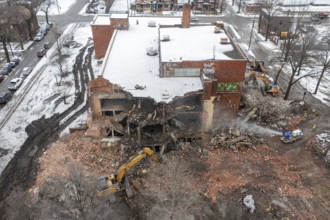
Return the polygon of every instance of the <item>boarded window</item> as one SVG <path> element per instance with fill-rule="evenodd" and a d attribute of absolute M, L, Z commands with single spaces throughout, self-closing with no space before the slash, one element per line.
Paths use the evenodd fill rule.
<path fill-rule="evenodd" d="M 175 76 L 180 77 L 199 77 L 200 75 L 200 69 L 196 68 L 182 68 L 178 69 L 179 68 L 175 69 Z"/>

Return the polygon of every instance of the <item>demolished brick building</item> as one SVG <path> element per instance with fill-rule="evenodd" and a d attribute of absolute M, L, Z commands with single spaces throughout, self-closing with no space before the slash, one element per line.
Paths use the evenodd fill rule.
<path fill-rule="evenodd" d="M 236 117 L 238 113 L 247 60 L 229 36 L 222 22 L 217 22 L 213 24 L 190 24 L 190 4 L 184 5 L 182 18 L 130 17 L 126 15 L 96 16 L 91 25 L 94 39 L 95 54 L 98 59 L 104 56 L 102 67 L 99 76 L 89 83 L 89 97 L 93 119 L 102 118 L 106 121 L 111 121 L 108 127 L 104 125 L 94 129 L 97 135 L 119 136 L 136 131 L 140 142 L 141 132 L 152 133 L 158 131 L 166 133 L 170 124 L 182 130 L 189 128 L 196 130 L 208 131 Z"/>

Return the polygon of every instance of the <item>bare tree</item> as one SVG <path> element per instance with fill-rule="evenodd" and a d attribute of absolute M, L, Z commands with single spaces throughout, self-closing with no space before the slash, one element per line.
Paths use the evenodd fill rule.
<path fill-rule="evenodd" d="M 276 74 L 274 82 L 274 84 L 277 84 L 278 82 L 279 77 L 282 72 L 283 69 L 287 62 L 284 62 L 280 60 L 281 65 L 279 69 Z"/>
<path fill-rule="evenodd" d="M 266 26 L 265 37 L 265 41 L 267 41 L 269 36 L 269 30 L 272 23 L 273 19 L 276 14 L 280 9 L 280 8 L 273 5 L 271 0 L 267 0 L 263 5 L 264 10 L 266 14 Z"/>
<path fill-rule="evenodd" d="M 319 62 L 322 66 L 322 70 L 316 86 L 314 92 L 314 94 L 317 94 L 319 87 L 320 84 L 325 73 L 330 67 L 330 46 L 329 43 L 327 47 L 322 49 L 321 51 L 317 53 L 317 58 Z"/>
<path fill-rule="evenodd" d="M 222 14 L 223 10 L 226 8 L 227 4 L 227 0 L 219 0 L 219 6 L 220 12 L 218 13 Z"/>
<path fill-rule="evenodd" d="M 10 6 L 22 6 L 29 10 L 29 15 L 28 15 L 25 17 L 27 26 L 28 28 L 30 40 L 33 40 L 32 23 L 35 18 L 36 20 L 36 14 L 39 9 L 40 4 L 45 0 L 11 0 L 10 2 Z"/>
<path fill-rule="evenodd" d="M 56 74 L 55 76 L 57 83 L 57 85 L 61 85 L 62 80 L 65 75 L 64 66 L 64 60 L 65 62 L 64 56 L 62 52 L 62 45 L 59 39 L 60 39 L 61 34 L 57 28 L 54 28 L 53 32 L 56 45 L 57 55 L 56 53 L 57 57 L 54 61 L 54 64 L 57 66 L 60 73 L 59 76 L 60 76 L 60 80 L 58 81 L 56 77 Z"/>
<path fill-rule="evenodd" d="M 1 8 L 0 11 L 0 21 L 1 19 L 0 28 L 0 37 L 4 50 L 7 62 L 10 62 L 10 58 L 8 50 L 7 45 L 9 41 L 9 37 L 10 21 L 10 15 L 12 11 L 11 9 L 7 10 L 6 8 Z"/>
<path fill-rule="evenodd" d="M 47 24 L 49 24 L 49 19 L 48 14 L 49 8 L 53 6 L 53 5 L 57 5 L 57 0 L 45 0 L 41 6 L 40 9 L 42 11 L 45 13 L 46 21 Z"/>
<path fill-rule="evenodd" d="M 301 39 L 299 40 L 300 46 L 299 51 L 297 48 L 293 49 L 291 49 L 289 59 L 288 57 L 288 62 L 291 68 L 291 75 L 289 80 L 288 85 L 284 98 L 284 100 L 287 100 L 289 96 L 292 86 L 301 79 L 305 77 L 312 75 L 310 73 L 306 74 L 296 79 L 295 80 L 295 76 L 299 76 L 303 65 L 307 63 L 308 59 L 311 55 L 311 50 L 314 44 L 315 40 L 315 35 L 311 34 L 306 34 L 308 35 L 301 35 Z"/>
<path fill-rule="evenodd" d="M 2 217 L 9 220 L 24 219 L 31 220 L 35 218 L 33 211 L 31 199 L 29 195 L 20 188 L 16 188 L 11 191 L 10 195 L 6 199 L 6 204 L 7 206 L 6 213 L 2 213 Z"/>
<path fill-rule="evenodd" d="M 197 177 L 192 175 L 191 169 L 188 162 L 175 156 L 170 156 L 167 160 L 159 164 L 155 164 L 151 171 L 146 179 L 147 182 L 151 183 L 142 193 L 143 201 L 146 201 L 142 208 L 142 212 L 146 214 L 145 219 L 156 219 L 161 216 L 164 219 L 185 219 L 190 216 L 190 217 L 197 212 L 199 206 L 197 204 L 200 198 L 201 186 L 198 182 Z M 193 185 L 197 182 L 197 185 Z M 140 203 L 142 207 L 142 203 Z"/>
<path fill-rule="evenodd" d="M 237 13 L 240 13 L 241 8 L 241 4 L 242 0 L 239 0 L 238 10 Z"/>

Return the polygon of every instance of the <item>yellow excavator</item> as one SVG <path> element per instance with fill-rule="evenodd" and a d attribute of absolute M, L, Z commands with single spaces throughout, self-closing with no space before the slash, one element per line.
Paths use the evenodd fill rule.
<path fill-rule="evenodd" d="M 272 95 L 278 94 L 280 91 L 280 87 L 276 84 L 274 84 L 274 82 L 273 78 L 268 75 L 264 73 L 253 71 L 252 71 L 249 76 L 248 81 L 253 80 L 251 79 L 256 80 L 259 85 L 261 89 L 261 93 L 262 92 L 264 96 L 266 92 Z"/>
<path fill-rule="evenodd" d="M 133 195 L 128 179 L 125 175 L 127 170 L 132 167 L 138 163 L 143 159 L 148 156 L 153 160 L 159 163 L 160 159 L 154 152 L 154 151 L 149 148 L 145 147 L 137 155 L 127 162 L 120 166 L 116 172 L 112 174 L 99 177 L 97 181 L 97 192 L 98 196 L 103 197 L 108 196 L 111 202 L 111 200 L 115 200 L 113 196 L 113 194 L 124 189 L 128 198 L 131 198 Z"/>

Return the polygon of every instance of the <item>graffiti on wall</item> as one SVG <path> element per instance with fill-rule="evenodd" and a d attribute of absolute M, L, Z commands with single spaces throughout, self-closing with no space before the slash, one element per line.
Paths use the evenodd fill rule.
<path fill-rule="evenodd" d="M 206 74 L 215 74 L 215 72 L 214 63 L 204 63 L 203 66 L 203 73 Z"/>
<path fill-rule="evenodd" d="M 231 91 L 238 91 L 239 87 L 239 83 L 225 83 L 219 82 L 218 85 L 218 89 L 217 87 L 218 92 Z"/>

